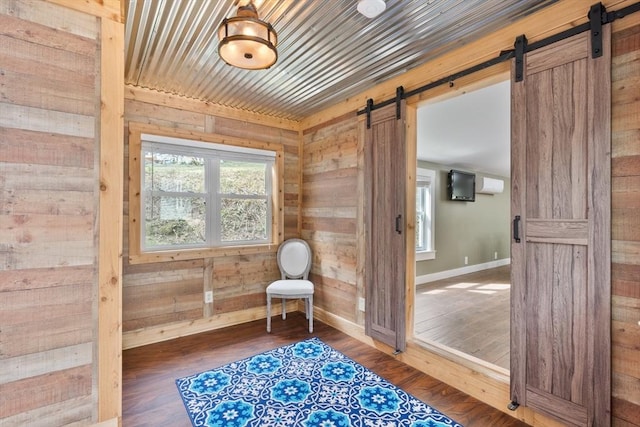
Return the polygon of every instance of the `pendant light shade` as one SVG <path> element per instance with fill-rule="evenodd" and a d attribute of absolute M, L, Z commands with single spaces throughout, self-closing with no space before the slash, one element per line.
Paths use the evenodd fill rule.
<path fill-rule="evenodd" d="M 238 11 L 235 17 L 225 19 L 218 30 L 219 43 L 218 50 L 220 57 L 227 63 L 233 66 L 250 70 L 265 69 L 271 67 L 277 60 L 277 34 L 271 25 L 259 19 L 255 6 L 251 0 L 248 4 L 238 7 Z"/>

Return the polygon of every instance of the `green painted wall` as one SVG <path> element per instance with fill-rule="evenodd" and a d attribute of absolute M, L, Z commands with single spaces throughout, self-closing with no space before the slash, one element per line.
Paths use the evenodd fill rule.
<path fill-rule="evenodd" d="M 510 178 L 485 174 L 466 169 L 462 170 L 476 173 L 476 179 L 485 176 L 504 180 L 504 193 L 492 195 L 476 194 L 476 202 L 447 201 L 447 174 L 452 167 L 422 161 L 418 161 L 418 167 L 436 170 L 435 219 L 434 245 L 436 252 L 436 259 L 416 262 L 416 276 L 424 275 L 464 267 L 464 257 L 468 256 L 468 265 L 480 264 L 494 261 L 494 253 L 498 252 L 498 260 L 510 257 Z"/>

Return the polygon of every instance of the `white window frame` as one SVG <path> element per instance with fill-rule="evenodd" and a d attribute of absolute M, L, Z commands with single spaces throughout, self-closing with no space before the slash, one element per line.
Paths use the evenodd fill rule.
<path fill-rule="evenodd" d="M 273 175 L 276 153 L 272 151 L 260 149 L 219 144 L 143 133 L 141 137 L 141 158 L 144 159 L 143 152 L 155 149 L 164 153 L 169 153 L 203 157 L 205 161 L 204 193 L 161 193 L 165 196 L 200 197 L 205 199 L 206 209 L 206 234 L 204 243 L 181 244 L 158 246 L 146 246 L 145 205 L 148 193 L 145 189 L 144 180 L 145 175 L 144 170 L 145 164 L 144 160 L 140 162 L 141 189 L 140 208 L 140 248 L 142 252 L 170 251 L 184 249 L 211 248 L 267 244 L 271 243 L 272 237 L 273 209 L 272 201 L 273 197 Z M 223 198 L 253 199 L 265 200 L 267 204 L 266 238 L 258 240 L 228 241 L 222 241 L 221 222 L 219 213 L 221 202 Z M 225 194 L 220 193 L 219 177 L 220 161 L 230 160 L 265 163 L 265 180 L 266 186 L 264 195 L 247 195 Z"/>
<path fill-rule="evenodd" d="M 435 207 L 436 171 L 431 169 L 423 168 L 418 167 L 416 175 L 416 191 L 421 187 L 425 187 L 429 189 L 429 198 L 422 197 L 426 204 L 428 201 L 430 206 L 417 206 L 416 200 L 416 222 L 423 211 L 425 225 L 424 229 L 425 235 L 423 238 L 427 243 L 427 249 L 421 250 L 416 249 L 416 261 L 419 261 L 435 259 L 436 255 L 434 234 L 435 228 Z M 418 231 L 416 226 L 416 233 Z"/>

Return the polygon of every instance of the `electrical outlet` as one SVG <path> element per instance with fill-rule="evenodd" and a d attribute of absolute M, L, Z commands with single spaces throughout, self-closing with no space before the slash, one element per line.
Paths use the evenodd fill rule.
<path fill-rule="evenodd" d="M 464 265 L 468 265 L 468 256 L 465 256 L 464 259 Z"/>
<path fill-rule="evenodd" d="M 213 291 L 206 291 L 204 297 L 204 302 L 207 303 L 213 303 Z"/>
<path fill-rule="evenodd" d="M 358 299 L 358 310 L 364 312 L 365 310 L 365 299 L 361 297 L 359 298 Z"/>
<path fill-rule="evenodd" d="M 498 251 L 494 252 L 494 259 L 497 260 L 498 258 L 498 252 L 496 252 Z"/>

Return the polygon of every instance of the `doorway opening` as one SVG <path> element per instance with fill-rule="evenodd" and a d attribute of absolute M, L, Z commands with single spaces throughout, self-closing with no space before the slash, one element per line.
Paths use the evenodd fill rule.
<path fill-rule="evenodd" d="M 504 81 L 419 106 L 417 110 L 416 267 L 413 337 L 420 344 L 480 364 L 508 375 L 510 354 L 510 83 L 506 75 Z M 473 200 L 457 200 L 451 194 L 451 170 L 462 171 L 475 178 Z"/>

